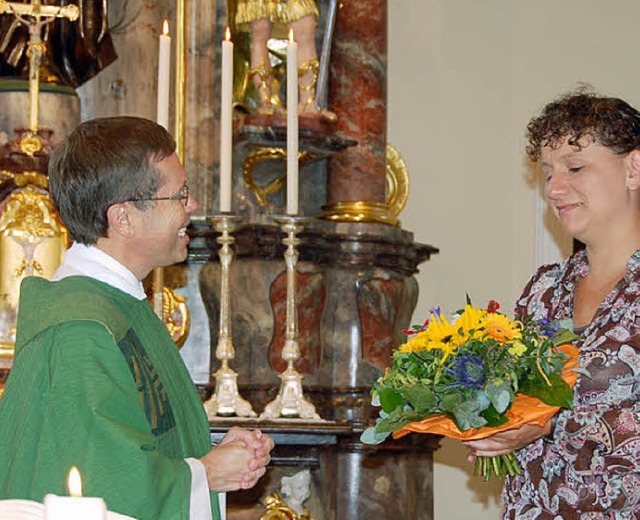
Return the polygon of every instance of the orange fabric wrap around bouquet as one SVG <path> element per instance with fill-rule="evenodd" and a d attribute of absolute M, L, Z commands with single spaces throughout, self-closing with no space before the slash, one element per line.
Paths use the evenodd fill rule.
<path fill-rule="evenodd" d="M 503 431 L 516 429 L 527 423 L 543 426 L 557 413 L 560 407 L 548 405 L 536 398 L 521 394 L 517 394 L 511 407 L 505 414 L 509 421 L 499 426 L 493 427 L 474 428 L 464 431 L 460 431 L 451 419 L 442 415 L 430 417 L 421 421 L 411 423 L 391 434 L 395 440 L 412 432 L 434 434 L 460 440 L 475 440 L 484 438 Z M 574 345 L 567 344 L 557 347 L 560 351 L 570 356 L 565 362 L 562 374 L 563 378 L 572 389 L 577 381 L 578 373 L 573 369 L 577 367 L 579 351 Z"/>

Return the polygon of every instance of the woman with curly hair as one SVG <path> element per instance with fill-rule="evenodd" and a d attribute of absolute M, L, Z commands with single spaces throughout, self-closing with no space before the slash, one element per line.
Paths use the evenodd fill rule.
<path fill-rule="evenodd" d="M 586 246 L 563 263 L 541 266 L 528 284 L 516 305 L 516 314 L 557 320 L 572 319 L 579 339 L 581 374 L 574 389 L 574 408 L 562 410 L 544 427 L 528 425 L 481 440 L 467 442 L 471 460 L 478 456 L 492 456 L 515 452 L 522 469 L 522 475 L 507 478 L 503 490 L 504 518 L 530 519 L 610 519 L 637 518 L 640 511 L 640 307 L 640 112 L 621 99 L 597 95 L 582 90 L 549 103 L 528 125 L 528 156 L 540 162 L 545 181 L 545 197 L 566 232 Z"/>

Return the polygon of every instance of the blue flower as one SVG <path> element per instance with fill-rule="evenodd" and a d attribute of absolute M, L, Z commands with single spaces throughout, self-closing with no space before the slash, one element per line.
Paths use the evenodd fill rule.
<path fill-rule="evenodd" d="M 470 354 L 462 354 L 453 358 L 453 366 L 446 369 L 453 376 L 454 382 L 449 386 L 450 388 L 461 387 L 468 389 L 479 389 L 483 387 L 487 379 L 487 375 L 485 371 L 482 357 Z"/>
<path fill-rule="evenodd" d="M 440 306 L 432 308 L 429 312 L 430 312 L 431 316 L 432 314 L 435 318 L 439 318 L 442 314 L 442 310 Z"/>
<path fill-rule="evenodd" d="M 535 322 L 541 333 L 549 337 L 553 337 L 557 333 L 561 326 L 556 321 L 552 321 L 547 318 L 543 318 L 535 321 Z"/>

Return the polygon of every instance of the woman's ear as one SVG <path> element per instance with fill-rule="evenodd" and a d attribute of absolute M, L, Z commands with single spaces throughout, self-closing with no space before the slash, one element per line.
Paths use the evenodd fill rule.
<path fill-rule="evenodd" d="M 129 205 L 126 203 L 118 203 L 110 206 L 107 211 L 107 215 L 109 236 L 112 237 L 118 235 L 124 238 L 130 238 L 133 233 L 133 228 Z"/>
<path fill-rule="evenodd" d="M 627 187 L 631 190 L 640 190 L 640 150 L 632 150 L 627 157 Z"/>

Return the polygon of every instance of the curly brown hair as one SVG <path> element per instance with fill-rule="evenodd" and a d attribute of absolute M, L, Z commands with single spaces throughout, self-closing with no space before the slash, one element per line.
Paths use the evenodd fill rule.
<path fill-rule="evenodd" d="M 526 151 L 531 160 L 535 161 L 540 157 L 541 149 L 546 146 L 556 149 L 568 138 L 568 143 L 579 150 L 584 145 L 582 140 L 586 138 L 592 142 L 597 142 L 622 155 L 640 148 L 640 112 L 621 99 L 597 95 L 584 89 L 580 89 L 559 98 L 546 105 L 539 116 L 532 119 L 527 126 L 527 143 Z"/>

